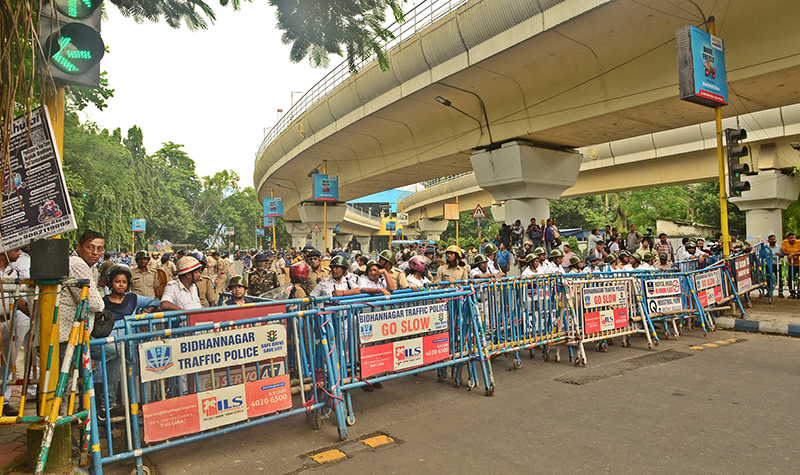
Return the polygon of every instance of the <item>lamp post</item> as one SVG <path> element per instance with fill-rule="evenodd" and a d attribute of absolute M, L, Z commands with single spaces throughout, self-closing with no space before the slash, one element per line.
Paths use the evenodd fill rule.
<path fill-rule="evenodd" d="M 293 98 L 295 94 L 302 94 L 302 91 L 291 91 L 290 94 L 291 98 L 290 103 L 290 110 L 293 106 L 294 102 Z"/>

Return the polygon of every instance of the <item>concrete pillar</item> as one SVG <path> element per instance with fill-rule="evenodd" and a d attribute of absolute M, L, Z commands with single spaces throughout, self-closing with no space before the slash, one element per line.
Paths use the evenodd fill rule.
<path fill-rule="evenodd" d="M 499 223 L 505 222 L 505 208 L 503 204 L 493 204 L 491 207 L 491 213 L 494 220 Z"/>
<path fill-rule="evenodd" d="M 352 234 L 339 233 L 335 235 L 335 239 L 337 242 L 343 246 L 347 246 L 352 240 L 353 238 L 353 234 Z"/>
<path fill-rule="evenodd" d="M 357 241 L 360 245 L 362 254 L 366 254 L 370 252 L 370 244 L 371 236 L 354 236 Z"/>
<path fill-rule="evenodd" d="M 435 241 L 441 239 L 441 235 L 447 228 L 449 221 L 447 220 L 438 220 L 423 218 L 418 221 L 418 228 L 426 233 L 428 239 Z"/>
<path fill-rule="evenodd" d="M 759 240 L 767 238 L 771 234 L 775 234 L 780 242 L 783 238 L 782 221 L 782 211 L 797 200 L 800 193 L 800 178 L 786 175 L 777 170 L 762 170 L 756 175 L 747 176 L 745 180 L 750 183 L 751 189 L 745 192 L 739 197 L 730 199 L 739 209 L 746 212 L 746 222 L 747 226 L 746 239 L 751 240 Z"/>
<path fill-rule="evenodd" d="M 477 151 L 471 155 L 470 160 L 480 187 L 490 192 L 497 201 L 505 201 L 502 221 L 511 224 L 518 219 L 524 224 L 529 223 L 531 218 L 536 218 L 537 222 L 549 217 L 549 200 L 559 199 L 562 193 L 575 184 L 582 161 L 582 155 L 576 152 L 547 149 L 536 147 L 526 142 L 516 141 L 503 144 L 499 149 Z M 496 221 L 498 217 L 493 206 L 492 211 Z"/>
<path fill-rule="evenodd" d="M 303 248 L 309 241 L 309 236 L 313 225 L 305 224 L 301 222 L 296 222 L 286 221 L 285 223 L 287 231 L 292 237 L 292 247 L 299 250 Z"/>
<path fill-rule="evenodd" d="M 316 225 L 320 228 L 320 232 L 312 233 L 312 245 L 324 253 L 324 240 L 323 229 L 325 207 L 321 204 L 313 203 L 302 203 L 298 209 L 302 222 L 311 226 L 311 230 Z M 345 204 L 327 204 L 327 236 L 328 248 L 333 248 L 333 236 L 332 229 L 342 222 L 347 208 Z"/>

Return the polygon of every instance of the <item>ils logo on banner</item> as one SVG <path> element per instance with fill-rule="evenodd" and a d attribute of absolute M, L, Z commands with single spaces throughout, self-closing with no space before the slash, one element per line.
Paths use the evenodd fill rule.
<path fill-rule="evenodd" d="M 171 346 L 159 346 L 151 348 L 146 351 L 146 370 L 158 374 L 162 373 L 173 366 Z"/>
<path fill-rule="evenodd" d="M 215 416 L 221 414 L 238 410 L 243 406 L 244 402 L 243 398 L 240 396 L 236 396 L 231 398 L 221 399 L 215 396 L 210 398 L 202 399 L 201 402 L 201 407 L 204 415 L 207 417 Z"/>
<path fill-rule="evenodd" d="M 396 362 L 402 362 L 409 358 L 415 358 L 421 355 L 421 347 L 412 347 L 398 346 L 396 349 Z"/>
<path fill-rule="evenodd" d="M 366 324 L 361 326 L 360 331 L 360 336 L 362 341 L 365 342 L 369 341 L 374 335 L 373 329 L 373 325 L 371 324 Z"/>

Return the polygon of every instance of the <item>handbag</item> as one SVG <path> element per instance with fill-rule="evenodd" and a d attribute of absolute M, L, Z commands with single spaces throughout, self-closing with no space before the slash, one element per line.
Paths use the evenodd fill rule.
<path fill-rule="evenodd" d="M 114 315 L 109 310 L 103 310 L 103 311 L 95 313 L 94 326 L 90 336 L 93 338 L 105 338 L 109 336 L 114 329 L 115 319 Z"/>

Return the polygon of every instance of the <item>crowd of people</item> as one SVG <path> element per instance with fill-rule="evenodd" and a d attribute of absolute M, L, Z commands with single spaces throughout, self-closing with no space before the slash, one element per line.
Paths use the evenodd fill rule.
<path fill-rule="evenodd" d="M 464 249 L 454 243 L 446 248 L 413 243 L 381 251 L 374 258 L 342 247 L 324 254 L 310 245 L 284 252 L 248 250 L 241 253 L 241 273 L 234 264 L 233 256 L 225 250 L 163 252 L 106 252 L 104 237 L 91 230 L 82 234 L 69 261 L 70 277 L 90 280 L 88 324 L 94 338 L 107 337 L 113 330 L 113 323 L 129 315 L 152 311 L 188 310 L 219 305 L 221 292 L 231 293 L 221 303 L 225 305 L 245 305 L 274 290 L 287 287 L 289 298 L 340 296 L 356 294 L 388 294 L 401 289 L 424 289 L 432 284 L 505 277 L 514 265 L 522 279 L 546 274 L 638 270 L 670 270 L 680 261 L 703 260 L 721 250 L 720 234 L 709 244 L 703 238 L 685 238 L 676 250 L 663 232 L 656 239 L 651 232 L 643 236 L 632 224 L 624 235 L 608 225 L 604 231 L 593 229 L 587 239 L 587 248 L 579 252 L 563 242 L 553 219 L 548 219 L 541 228 L 533 218 L 529 227 L 523 231 L 519 220 L 512 226 L 504 226 L 492 242 L 486 240 L 478 247 L 471 245 Z M 797 280 L 800 275 L 800 243 L 793 232 L 778 246 L 776 236 L 770 236 L 765 244 L 776 257 L 787 257 L 790 298 L 798 298 Z M 59 338 L 62 359 L 80 298 L 80 289 L 68 287 L 60 301 Z M 29 278 L 30 274 L 30 251 L 26 248 L 0 254 L 0 269 L 5 277 Z M 6 316 L 16 310 L 16 346 L 26 342 L 31 320 L 26 301 L 5 295 L 3 299 Z M 109 382 L 119 384 L 119 355 L 114 344 L 104 346 Z M 738 231 L 731 230 L 731 252 L 748 250 L 748 244 L 738 239 Z M 109 414 L 122 413 L 114 391 L 109 391 Z M 10 343 L 9 319 L 2 321 L 3 348 L 6 352 Z M 4 415 L 14 415 L 18 412 L 7 402 L 3 408 Z M 95 360 L 100 358 L 100 346 L 94 346 L 91 353 Z M 34 346 L 40 345 L 37 328 L 34 332 Z M 100 416 L 106 417 L 106 408 L 100 407 Z"/>

